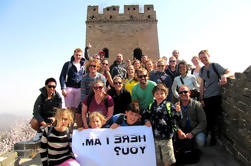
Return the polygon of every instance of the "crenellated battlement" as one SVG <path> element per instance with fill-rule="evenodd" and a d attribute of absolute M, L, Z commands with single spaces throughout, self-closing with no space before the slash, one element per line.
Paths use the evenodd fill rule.
<path fill-rule="evenodd" d="M 127 22 L 131 21 L 144 22 L 157 22 L 156 16 L 156 12 L 153 5 L 144 5 L 144 12 L 140 14 L 139 5 L 124 5 L 124 13 L 119 13 L 119 10 L 120 6 L 111 6 L 103 8 L 103 13 L 99 13 L 99 6 L 88 6 L 87 13 L 87 18 L 86 23 L 90 23 L 95 22 L 95 23 L 100 22 Z"/>

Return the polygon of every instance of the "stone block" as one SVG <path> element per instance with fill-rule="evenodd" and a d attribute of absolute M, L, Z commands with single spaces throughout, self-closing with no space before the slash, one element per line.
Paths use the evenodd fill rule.
<path fill-rule="evenodd" d="M 32 158 L 38 154 L 40 147 L 40 142 L 26 141 L 22 141 L 24 142 L 20 142 L 14 145 L 14 149 L 17 153 L 19 158 Z"/>
<path fill-rule="evenodd" d="M 14 150 L 19 150 L 34 149 L 38 149 L 40 146 L 40 142 L 26 141 L 22 141 L 24 142 L 19 142 L 14 145 Z"/>
<path fill-rule="evenodd" d="M 16 152 L 7 152 L 5 153 L 0 155 L 0 166 L 12 166 L 12 165 L 14 166 L 17 160 L 18 159 L 17 154 Z"/>
<path fill-rule="evenodd" d="M 26 150 L 19 150 L 15 151 L 17 152 L 19 158 L 32 158 L 38 154 L 38 150 L 34 149 L 28 149 Z"/>
<path fill-rule="evenodd" d="M 235 78 L 239 81 L 244 79 L 246 77 L 241 73 L 235 73 Z"/>

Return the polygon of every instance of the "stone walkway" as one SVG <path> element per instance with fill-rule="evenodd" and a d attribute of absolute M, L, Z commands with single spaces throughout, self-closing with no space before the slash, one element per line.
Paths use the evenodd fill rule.
<path fill-rule="evenodd" d="M 201 159 L 198 164 L 194 164 L 184 165 L 187 166 L 241 166 L 228 152 L 224 150 L 222 146 L 218 145 L 219 146 L 210 147 L 206 147 L 202 149 L 202 152 Z M 34 159 L 21 159 L 19 163 L 22 166 L 37 166 L 42 165 L 40 161 L 40 158 L 38 154 Z"/>

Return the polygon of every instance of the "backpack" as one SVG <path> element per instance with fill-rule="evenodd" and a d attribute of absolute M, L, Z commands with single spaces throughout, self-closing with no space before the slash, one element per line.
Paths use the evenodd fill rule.
<path fill-rule="evenodd" d="M 173 126 L 172 126 L 175 132 L 177 130 L 176 125 L 173 121 L 173 119 L 179 119 L 177 114 L 173 114 L 172 116 L 171 107 L 171 103 L 170 102 L 166 102 L 166 109 L 168 112 L 168 114 L 172 121 Z M 150 104 L 149 105 L 149 110 L 148 108 L 149 112 L 148 110 L 149 114 L 151 112 L 151 108 L 153 107 L 151 107 L 154 102 Z"/>
<path fill-rule="evenodd" d="M 182 140 L 176 139 L 174 143 L 174 151 L 177 165 L 178 164 L 194 164 L 199 162 L 200 160 L 201 151 L 198 149 L 194 147 L 193 142 L 193 138 L 192 140 L 186 139 Z"/>
<path fill-rule="evenodd" d="M 216 68 L 215 63 L 212 63 L 212 66 L 214 71 L 217 75 L 218 76 L 218 80 L 222 79 L 221 78 L 221 77 Z M 203 74 L 205 67 L 204 65 L 201 69 L 201 76 Z"/>

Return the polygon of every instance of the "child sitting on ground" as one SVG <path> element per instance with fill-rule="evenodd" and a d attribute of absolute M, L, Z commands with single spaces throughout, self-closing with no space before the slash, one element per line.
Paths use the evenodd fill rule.
<path fill-rule="evenodd" d="M 43 166 L 52 166 L 57 165 L 61 166 L 68 165 L 70 164 L 75 166 L 79 166 L 79 164 L 74 158 L 74 156 L 72 152 L 72 136 L 70 131 L 69 128 L 73 122 L 73 115 L 70 109 L 58 109 L 55 116 L 56 122 L 56 126 L 52 126 L 44 128 L 43 134 L 41 140 L 41 144 L 40 153 L 41 159 Z"/>
<path fill-rule="evenodd" d="M 140 113 L 140 109 L 138 103 L 130 103 L 128 106 L 128 107 L 125 112 L 126 113 L 117 114 L 112 116 L 106 123 L 103 127 L 104 128 L 110 128 L 114 129 L 120 126 L 129 126 L 142 125 L 139 120 L 141 117 Z"/>
<path fill-rule="evenodd" d="M 146 123 L 144 124 L 149 127 L 152 126 L 154 136 L 155 144 L 155 148 L 157 161 L 157 165 L 160 166 L 160 165 L 169 166 L 174 163 L 176 162 L 173 147 L 172 138 L 174 133 L 175 127 L 175 119 L 179 119 L 180 115 L 180 108 L 178 105 L 175 110 L 175 108 L 173 104 L 167 101 L 168 89 L 162 84 L 158 84 L 153 88 L 152 92 L 154 96 L 155 99 L 153 103 L 149 105 L 149 108 L 145 110 L 144 111 L 142 115 L 142 121 Z"/>

